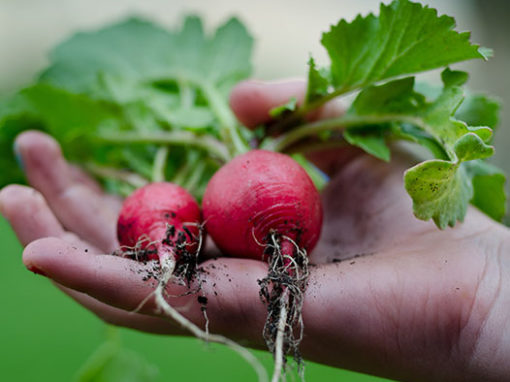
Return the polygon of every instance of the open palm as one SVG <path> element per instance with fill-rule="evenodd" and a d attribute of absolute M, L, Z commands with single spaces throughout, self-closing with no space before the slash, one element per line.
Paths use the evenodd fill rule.
<path fill-rule="evenodd" d="M 314 361 L 407 381 L 505 381 L 510 379 L 510 366 L 507 361 L 510 355 L 510 235 L 508 230 L 474 209 L 469 210 L 465 223 L 441 232 L 432 223 L 419 221 L 412 214 L 412 204 L 403 187 L 402 172 L 412 164 L 412 159 L 404 154 L 396 154 L 391 165 L 349 150 L 319 153 L 313 160 L 333 177 L 323 194 L 325 218 L 321 241 L 311 256 L 313 265 L 303 308 L 305 335 L 301 348 L 304 357 Z M 144 331 L 166 334 L 182 334 L 178 326 L 161 317 L 150 300 L 138 313 L 131 313 L 152 290 L 153 285 L 141 276 L 145 266 L 130 260 L 107 255 L 117 247 L 115 224 L 121 201 L 103 193 L 95 183 L 65 161 L 56 142 L 44 134 L 29 131 L 18 138 L 17 147 L 31 187 L 8 186 L 0 194 L 0 208 L 25 247 L 23 260 L 28 268 L 51 278 L 61 289 L 107 322 Z M 259 261 L 227 258 L 205 260 L 202 292 L 207 298 L 211 331 L 218 332 L 256 347 L 263 346 L 262 331 L 266 313 L 264 304 L 260 301 L 257 280 L 264 277 L 267 267 Z M 232 106 L 239 119 L 247 125 L 255 125 L 266 120 L 268 110 L 294 96 L 302 96 L 304 84 L 300 82 L 269 84 L 248 82 L 237 86 L 232 97 Z M 205 324 L 196 295 L 170 298 L 169 302 L 197 324 Z M 170 295 L 180 295 L 182 287 L 171 286 Z"/>

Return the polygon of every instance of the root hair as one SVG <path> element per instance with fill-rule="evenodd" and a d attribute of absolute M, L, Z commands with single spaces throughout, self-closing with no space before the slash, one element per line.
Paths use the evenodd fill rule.
<path fill-rule="evenodd" d="M 274 371 L 272 381 L 277 382 L 285 371 L 287 360 L 287 355 L 292 355 L 298 367 L 298 372 L 303 376 L 303 360 L 299 350 L 299 345 L 303 337 L 304 327 L 301 313 L 304 294 L 308 282 L 309 274 L 308 259 L 306 251 L 298 246 L 292 238 L 272 232 L 268 238 L 265 252 L 269 255 L 269 265 L 268 274 L 264 279 L 259 280 L 261 300 L 266 303 L 268 312 L 263 332 L 264 338 L 269 349 L 273 354 L 275 361 Z M 282 252 L 282 242 L 289 242 L 294 248 L 292 256 Z"/>

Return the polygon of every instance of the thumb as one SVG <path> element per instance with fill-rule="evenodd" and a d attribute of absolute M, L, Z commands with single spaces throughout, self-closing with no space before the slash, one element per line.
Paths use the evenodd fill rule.
<path fill-rule="evenodd" d="M 249 80 L 241 82 L 233 88 L 230 98 L 230 105 L 232 110 L 240 122 L 248 128 L 254 128 L 259 125 L 270 121 L 271 117 L 269 113 L 271 109 L 280 105 L 284 104 L 293 97 L 297 98 L 298 104 L 302 103 L 306 90 L 306 82 L 303 80 L 287 80 L 275 82 L 268 82 Z"/>
<path fill-rule="evenodd" d="M 304 80 L 296 79 L 268 82 L 250 80 L 241 82 L 232 90 L 230 98 L 230 105 L 238 120 L 249 129 L 271 121 L 270 110 L 287 102 L 293 97 L 297 99 L 298 105 L 302 103 L 305 97 L 307 84 Z M 346 163 L 361 153 L 361 150 L 351 146 L 310 152 L 307 157 L 323 171 L 329 175 L 333 175 Z M 336 117 L 344 113 L 345 107 L 337 100 L 332 100 L 318 110 L 308 115 L 309 119 L 316 120 Z"/>

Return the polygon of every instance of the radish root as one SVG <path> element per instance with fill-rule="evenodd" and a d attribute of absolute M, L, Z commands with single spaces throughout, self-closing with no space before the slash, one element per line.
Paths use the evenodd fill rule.
<path fill-rule="evenodd" d="M 287 320 L 288 293 L 288 289 L 287 288 L 282 295 L 280 304 L 281 306 L 279 316 L 279 320 L 277 328 L 277 335 L 275 344 L 274 355 L 275 361 L 274 365 L 274 369 L 272 377 L 271 382 L 278 382 L 282 375 L 282 371 L 284 364 L 284 356 L 283 352 L 285 332 L 286 332 Z"/>
<path fill-rule="evenodd" d="M 301 312 L 304 294 L 309 279 L 308 260 L 307 253 L 290 238 L 276 233 L 271 233 L 265 252 L 269 257 L 269 268 L 267 277 L 259 281 L 261 298 L 267 305 L 268 313 L 263 333 L 267 345 L 274 357 L 274 370 L 271 382 L 278 382 L 285 374 L 285 369 L 287 362 L 287 355 L 291 353 L 297 365 L 300 377 L 304 380 L 304 371 L 303 360 L 299 351 L 299 345 L 303 337 L 304 327 Z"/>

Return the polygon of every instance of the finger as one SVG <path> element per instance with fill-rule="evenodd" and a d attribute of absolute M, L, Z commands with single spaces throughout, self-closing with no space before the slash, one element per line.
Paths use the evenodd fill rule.
<path fill-rule="evenodd" d="M 306 82 L 302 80 L 289 80 L 276 82 L 248 81 L 241 82 L 233 89 L 230 99 L 230 106 L 240 122 L 249 127 L 255 127 L 260 124 L 271 121 L 270 110 L 287 102 L 290 98 L 294 97 L 298 100 L 298 104 L 303 102 L 306 90 Z M 316 151 L 306 155 L 313 162 L 324 172 L 330 176 L 334 174 L 346 163 L 361 153 L 361 150 L 349 146 L 339 149 L 338 148 Z M 345 107 L 338 98 L 327 103 L 309 118 L 316 119 L 333 118 L 344 113 Z"/>
<path fill-rule="evenodd" d="M 292 80 L 276 82 L 266 82 L 249 80 L 240 83 L 232 90 L 230 98 L 230 105 L 238 120 L 244 125 L 251 128 L 263 123 L 268 122 L 271 118 L 269 111 L 273 108 L 286 103 L 293 97 L 297 98 L 298 103 L 302 103 L 306 88 L 306 83 L 302 80 Z"/>
<path fill-rule="evenodd" d="M 296 98 L 298 105 L 303 103 L 306 92 L 306 81 L 299 79 L 294 80 L 272 81 L 258 81 L 250 80 L 241 82 L 233 88 L 230 98 L 230 105 L 238 120 L 247 127 L 252 128 L 271 120 L 270 110 L 286 103 L 292 98 Z M 335 99 L 330 101 L 309 116 L 313 119 L 317 119 L 334 118 L 344 113 L 345 107 L 339 99 Z"/>
<path fill-rule="evenodd" d="M 102 190 L 100 185 L 80 168 L 77 166 L 72 164 L 68 164 L 69 169 L 69 173 L 72 179 L 72 183 L 80 183 L 86 186 L 90 189 L 99 194 L 102 194 Z"/>
<path fill-rule="evenodd" d="M 115 227 L 117 211 L 114 211 L 102 196 L 82 182 L 75 180 L 72 169 L 63 158 L 60 148 L 55 140 L 47 135 L 39 132 L 30 131 L 22 134 L 16 139 L 16 147 L 23 163 L 27 177 L 31 185 L 40 191 L 64 227 L 71 231 L 76 233 L 82 238 L 95 244 L 105 252 L 114 250 L 117 245 Z"/>
<path fill-rule="evenodd" d="M 128 259 L 106 255 L 89 256 L 83 249 L 54 238 L 45 238 L 32 243 L 24 250 L 23 259 L 26 266 L 32 269 L 36 269 L 64 286 L 86 294 L 106 304 L 128 311 L 136 309 L 145 298 L 154 290 L 156 283 L 145 278 L 152 270 L 153 264 L 144 265 Z M 265 276 L 268 268 L 265 264 L 251 260 L 227 259 L 220 259 L 205 263 L 200 295 L 207 298 L 207 312 L 212 332 L 227 333 L 230 337 L 247 339 L 253 343 L 260 342 L 262 329 L 266 314 L 265 307 L 260 300 L 257 280 Z M 201 327 L 205 324 L 201 306 L 197 301 L 197 294 L 168 298 L 169 303 L 178 309 L 189 319 Z M 139 312 L 157 315 L 158 309 L 150 298 Z M 167 291 L 170 296 L 181 295 L 189 290 L 183 286 L 171 285 Z"/>
<path fill-rule="evenodd" d="M 37 191 L 29 187 L 17 185 L 10 185 L 0 191 L 0 211 L 10 224 L 22 245 L 25 246 L 35 240 L 45 237 L 58 237 L 74 244 L 81 243 L 80 239 L 75 235 L 65 231 L 60 223 L 50 209 L 41 194 Z"/>
<path fill-rule="evenodd" d="M 17 185 L 11 185 L 4 188 L 0 191 L 0 210 L 3 216 L 7 219 L 17 236 L 23 246 L 39 238 L 52 236 L 59 237 L 64 234 L 64 229 L 50 210 L 41 194 L 29 187 Z"/>
<path fill-rule="evenodd" d="M 175 328 L 165 319 L 155 317 L 126 311 L 103 303 L 83 293 L 58 285 L 57 285 L 63 292 L 107 323 L 114 325 L 156 334 L 182 334 L 182 330 Z"/>
<path fill-rule="evenodd" d="M 69 165 L 71 171 L 71 175 L 74 183 L 80 183 L 86 186 L 93 191 L 99 195 L 113 211 L 117 213 L 120 211 L 122 204 L 122 198 L 116 195 L 105 193 L 104 192 L 100 184 L 79 167 L 73 164 Z"/>

